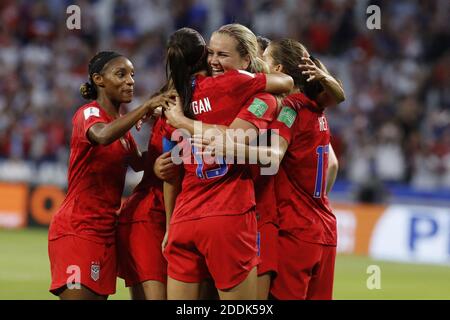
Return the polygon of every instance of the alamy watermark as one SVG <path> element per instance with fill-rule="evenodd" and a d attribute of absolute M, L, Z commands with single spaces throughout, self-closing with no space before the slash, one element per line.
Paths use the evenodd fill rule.
<path fill-rule="evenodd" d="M 81 10 L 79 6 L 75 5 L 71 5 L 67 7 L 66 12 L 69 15 L 66 20 L 66 25 L 69 30 L 80 30 L 81 28 Z"/>
<path fill-rule="evenodd" d="M 379 31 L 381 28 L 381 10 L 379 6 L 375 5 L 371 5 L 367 7 L 366 14 L 367 14 L 371 15 L 367 18 L 366 23 L 367 28 L 370 30 L 378 29 Z"/>
<path fill-rule="evenodd" d="M 226 174 L 226 165 L 231 164 L 256 164 L 260 165 L 260 171 L 261 175 L 274 175 L 278 172 L 279 164 L 280 137 L 277 130 L 272 130 L 269 141 L 269 134 L 260 134 L 259 130 L 251 129 L 228 129 L 219 132 L 216 128 L 210 128 L 204 129 L 202 122 L 195 122 L 194 127 L 194 135 L 190 135 L 188 131 L 184 129 L 175 129 L 171 136 L 171 140 L 177 144 L 172 148 L 171 153 L 172 162 L 177 165 L 184 164 L 193 164 L 198 166 L 198 174 L 200 178 L 210 178 L 221 175 Z"/>
<path fill-rule="evenodd" d="M 370 275 L 367 279 L 366 281 L 366 285 L 369 290 L 380 289 L 381 289 L 381 268 L 377 265 L 369 265 L 367 268 L 366 273 Z"/>
<path fill-rule="evenodd" d="M 67 267 L 66 272 L 69 275 L 66 282 L 67 287 L 69 290 L 80 289 L 81 289 L 81 270 L 79 266 L 75 265 L 71 265 Z"/>

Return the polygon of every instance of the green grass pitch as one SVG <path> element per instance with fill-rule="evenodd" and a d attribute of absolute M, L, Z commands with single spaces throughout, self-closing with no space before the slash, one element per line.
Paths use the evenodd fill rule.
<path fill-rule="evenodd" d="M 334 299 L 446 299 L 450 299 L 450 267 L 440 266 L 405 264 L 375 261 L 365 257 L 347 256 L 339 255 L 336 264 Z M 47 252 L 47 229 L 36 228 L 12 231 L 8 230 L 0 230 L 0 300 L 11 299 L 57 299 L 47 291 L 50 280 L 49 262 Z M 369 290 L 366 285 L 369 276 L 366 272 L 368 265 L 378 265 L 381 270 L 381 289 Z M 117 293 L 109 299 L 129 299 L 128 290 L 124 288 L 124 282 L 120 279 L 117 284 Z"/>

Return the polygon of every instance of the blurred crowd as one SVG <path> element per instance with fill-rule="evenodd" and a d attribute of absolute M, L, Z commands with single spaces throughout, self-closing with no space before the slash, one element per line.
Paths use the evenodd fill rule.
<path fill-rule="evenodd" d="M 39 175 L 45 182 L 60 172 L 59 182 L 64 183 L 71 135 L 71 119 L 75 110 L 86 102 L 79 96 L 79 86 L 87 80 L 87 63 L 98 50 L 113 49 L 131 58 L 136 70 L 135 101 L 126 108 L 134 108 L 162 85 L 165 79 L 164 51 L 168 34 L 181 26 L 191 26 L 207 37 L 222 24 L 237 22 L 247 25 L 257 34 L 270 38 L 291 37 L 299 40 L 306 45 L 310 52 L 322 60 L 333 74 L 343 82 L 347 98 L 344 103 L 327 111 L 333 136 L 332 143 L 340 161 L 339 178 L 359 184 L 376 181 L 404 184 L 423 190 L 450 189 L 450 28 L 448 22 L 450 15 L 450 0 L 400 0 L 396 1 L 342 0 L 170 0 L 1 0 L 0 8 L 0 180 Z M 72 3 L 81 7 L 81 30 L 69 30 L 65 23 L 70 14 L 65 11 Z M 381 8 L 381 30 L 367 29 L 367 7 L 374 4 Z M 145 149 L 149 130 L 145 127 L 139 132 L 133 132 L 140 145 Z"/>

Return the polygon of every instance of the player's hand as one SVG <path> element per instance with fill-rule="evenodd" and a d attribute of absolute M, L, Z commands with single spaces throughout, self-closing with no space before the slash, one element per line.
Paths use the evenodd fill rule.
<path fill-rule="evenodd" d="M 172 162 L 171 157 L 171 151 L 164 153 L 157 158 L 154 164 L 154 165 L 153 169 L 156 176 L 160 179 L 164 181 L 169 181 L 173 179 L 178 174 L 178 170 L 176 165 Z"/>
<path fill-rule="evenodd" d="M 168 106 L 168 105 L 171 101 L 171 95 L 170 91 L 169 93 L 165 93 L 157 95 L 147 100 L 144 104 L 147 110 L 147 115 L 148 117 L 152 115 L 155 109 L 160 107 L 164 108 Z"/>
<path fill-rule="evenodd" d="M 307 81 L 307 82 L 314 81 L 321 81 L 325 79 L 329 76 L 326 72 L 321 69 L 308 57 L 302 57 L 302 64 L 299 65 L 299 67 L 302 71 L 302 74 L 308 76 Z"/>
<path fill-rule="evenodd" d="M 210 138 L 206 138 L 201 135 L 193 135 L 191 139 L 190 138 L 191 145 L 195 147 L 196 153 L 204 157 L 224 157 L 226 154 L 226 145 L 232 146 L 232 144 L 228 144 L 223 141 L 223 136 L 221 135 L 214 136 Z"/>
<path fill-rule="evenodd" d="M 183 109 L 182 107 L 180 98 L 176 95 L 175 101 L 171 100 L 164 109 L 164 114 L 167 119 L 167 123 L 172 126 L 176 128 L 179 121 L 184 115 Z"/>

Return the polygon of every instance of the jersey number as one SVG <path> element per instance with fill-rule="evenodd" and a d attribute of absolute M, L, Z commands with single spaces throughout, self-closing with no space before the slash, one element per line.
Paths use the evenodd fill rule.
<path fill-rule="evenodd" d="M 318 146 L 316 150 L 317 156 L 318 154 L 318 159 L 316 173 L 315 189 L 314 194 L 314 198 L 320 198 L 322 194 L 322 189 L 323 185 L 322 184 L 324 180 L 323 178 L 324 170 L 324 154 L 328 154 L 329 152 L 329 145 L 326 145 L 322 146 Z"/>
<path fill-rule="evenodd" d="M 197 154 L 196 150 L 198 149 L 193 146 L 192 147 L 192 151 L 196 160 L 198 164 L 196 170 L 196 174 L 198 178 L 203 179 L 210 179 L 218 177 L 225 175 L 228 171 L 228 167 L 226 163 L 224 158 L 220 159 L 218 159 L 219 165 L 218 163 L 218 167 L 206 170 L 203 173 L 204 165 L 202 157 L 202 156 Z"/>

